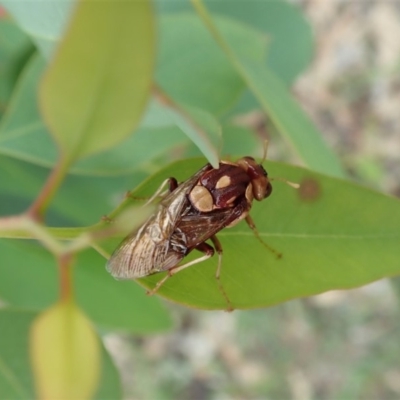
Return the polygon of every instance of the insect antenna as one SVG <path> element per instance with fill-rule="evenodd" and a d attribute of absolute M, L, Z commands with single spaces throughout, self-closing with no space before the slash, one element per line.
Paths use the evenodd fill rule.
<path fill-rule="evenodd" d="M 285 179 L 285 178 L 278 177 L 277 177 L 270 178 L 270 181 L 276 180 L 279 181 L 286 183 L 289 186 L 295 189 L 299 189 L 300 188 L 300 184 L 293 182 L 290 181 Z"/>
<path fill-rule="evenodd" d="M 265 138 L 263 145 L 263 155 L 261 163 L 262 165 L 265 161 L 267 156 L 268 151 L 268 147 L 269 141 L 266 139 Z"/>
<path fill-rule="evenodd" d="M 273 178 L 269 178 L 270 181 L 277 180 L 283 182 L 292 187 L 296 189 L 300 188 L 300 184 L 286 180 L 286 179 L 279 177 L 275 177 Z M 262 165 L 266 159 L 268 150 L 268 146 L 269 142 L 266 138 L 266 140 L 264 140 L 263 151 L 263 155 L 261 163 Z"/>

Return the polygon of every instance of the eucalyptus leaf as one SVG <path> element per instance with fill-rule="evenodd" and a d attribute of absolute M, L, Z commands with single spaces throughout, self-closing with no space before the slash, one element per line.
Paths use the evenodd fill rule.
<path fill-rule="evenodd" d="M 212 166 L 217 167 L 219 162 L 219 156 L 222 145 L 221 141 L 222 137 L 222 133 L 221 128 L 217 121 L 207 112 L 191 107 L 180 105 L 179 107 L 182 112 L 177 112 L 171 109 L 170 114 L 172 119 L 175 123 L 193 142 L 206 157 Z"/>
<path fill-rule="evenodd" d="M 189 120 L 154 101 L 149 104 L 140 128 L 120 144 L 104 152 L 92 155 L 81 160 L 72 167 L 73 173 L 96 175 L 111 175 L 131 173 L 147 164 L 152 158 L 169 153 L 187 143 L 181 129 L 215 165 L 221 148 L 221 133 L 217 121 L 206 111 L 214 98 L 214 92 L 219 96 L 223 91 L 217 82 L 225 72 L 221 75 L 214 67 L 226 65 L 232 68 L 197 18 L 193 16 L 182 15 L 173 19 L 165 18 L 161 24 L 165 32 L 161 45 L 162 61 L 159 66 L 162 76 L 168 70 L 169 61 L 176 52 L 176 44 L 172 39 L 177 36 L 185 39 L 184 46 L 190 46 L 199 58 L 207 59 L 209 64 L 202 64 L 212 76 L 213 81 L 208 82 L 213 88 L 213 92 L 207 92 L 200 103 L 204 105 L 204 109 L 178 103 L 183 113 L 189 116 Z M 38 111 L 36 96 L 38 84 L 46 65 L 45 59 L 36 55 L 27 66 L 14 94 L 12 103 L 0 128 L 0 153 L 43 166 L 50 167 L 57 162 L 57 150 Z M 243 52 L 253 59 L 262 60 L 265 49 L 265 41 L 258 33 L 246 30 L 239 24 L 222 19 L 218 22 L 230 41 L 239 43 Z M 192 84 L 194 90 L 204 90 L 204 83 L 194 77 L 194 68 L 181 68 L 178 74 L 183 89 L 188 89 L 187 96 L 188 103 L 194 103 L 190 100 Z M 188 35 L 182 35 L 183 28 L 199 33 L 198 39 L 201 45 L 192 47 Z M 233 87 L 224 80 L 221 82 L 229 92 Z M 171 84 L 171 76 L 167 74 L 164 79 L 167 84 Z M 215 60 L 203 52 L 209 50 L 215 56 Z M 225 98 L 232 102 L 232 92 Z M 180 98 L 179 94 L 172 90 L 172 94 Z M 177 26 L 170 23 L 179 21 Z"/>
<path fill-rule="evenodd" d="M 34 384 L 31 372 L 29 358 L 28 332 L 31 324 L 36 315 L 32 312 L 17 310 L 12 310 L 2 309 L 0 312 L 0 329 L 1 333 L 0 350 L 1 367 L 0 370 L 0 389 L 1 397 L 7 399 L 19 400 L 24 400 L 35 397 L 34 390 Z"/>
<path fill-rule="evenodd" d="M 37 316 L 30 327 L 30 349 L 31 359 L 38 397 L 43 399 L 60 398 L 91 398 L 99 384 L 101 359 L 100 346 L 99 340 L 92 325 L 85 315 L 71 299 L 68 299 L 57 303 Z"/>
<path fill-rule="evenodd" d="M 3 114 L 16 82 L 23 66 L 29 56 L 33 52 L 33 47 L 28 36 L 23 33 L 13 22 L 4 18 L 0 18 L 0 116 Z"/>
<path fill-rule="evenodd" d="M 25 400 L 29 398 L 35 398 L 35 392 L 29 356 L 29 347 L 28 336 L 31 325 L 37 315 L 36 312 L 12 308 L 3 308 L 0 312 L 0 330 L 1 334 L 0 349 L 1 368 L 0 369 L 0 389 L 1 397 L 5 399 L 21 400 Z M 94 399 L 101 399 L 110 398 L 117 399 L 122 397 L 122 392 L 118 373 L 110 357 L 102 346 L 102 371 L 101 380 Z"/>
<path fill-rule="evenodd" d="M 117 2 L 110 0 L 100 2 L 86 1 L 79 2 L 69 27 L 49 67 L 44 76 L 40 90 L 40 105 L 45 120 L 68 163 L 106 149 L 122 141 L 139 123 L 149 97 L 155 54 L 155 38 L 154 17 L 149 0 Z"/>
<path fill-rule="evenodd" d="M 186 105 L 202 109 L 213 114 L 220 114 L 228 109 L 234 104 L 244 91 L 245 87 L 243 81 L 213 40 L 201 22 L 195 15 L 188 13 L 180 13 L 160 17 L 160 45 L 156 73 L 156 79 L 160 86 L 176 101 Z M 250 58 L 261 62 L 265 57 L 267 45 L 267 37 L 255 29 L 225 17 L 216 17 L 216 23 L 228 41 L 233 43 Z"/>
<path fill-rule="evenodd" d="M 47 218 L 49 224 L 55 226 L 83 226 L 96 223 L 104 215 L 117 205 L 127 191 L 139 183 L 147 175 L 140 172 L 115 178 L 68 175 L 51 205 Z M 6 157 L 0 155 L 0 173 L 8 178 L 0 180 L 0 214 L 17 214 L 25 210 L 41 188 L 48 174 L 48 170 L 31 164 Z M 22 208 L 20 203 L 25 204 Z"/>
<path fill-rule="evenodd" d="M 57 160 L 57 149 L 44 122 L 38 110 L 36 94 L 38 83 L 46 65 L 45 60 L 40 55 L 34 55 L 26 66 L 13 95 L 11 103 L 0 126 L 0 154 L 49 168 L 54 166 Z M 121 143 L 106 151 L 86 157 L 75 164 L 71 169 L 71 173 L 83 175 L 112 176 L 132 173 L 138 170 L 143 169 L 155 158 L 172 153 L 174 149 L 186 146 L 189 142 L 186 136 L 176 125 L 168 110 L 153 102 L 148 108 L 145 119 L 140 128 Z"/>
<path fill-rule="evenodd" d="M 75 275 L 75 292 L 81 307 L 94 322 L 104 328 L 141 333 L 149 333 L 168 329 L 171 325 L 171 321 L 167 312 L 157 299 L 145 296 L 144 291 L 133 282 L 127 282 L 119 283 L 109 276 L 105 270 L 105 260 L 91 249 L 79 255 Z M 43 249 L 31 243 L 2 239 L 0 243 L 2 258 L 2 262 L 0 266 L 0 298 L 13 306 L 38 310 L 45 309 L 58 300 L 58 274 L 53 257 Z"/>
<path fill-rule="evenodd" d="M 218 235 L 223 247 L 221 282 L 234 307 L 240 309 L 266 307 L 292 299 L 313 295 L 335 289 L 348 289 L 364 285 L 376 280 L 400 274 L 400 266 L 398 262 L 398 243 L 400 236 L 400 204 L 398 200 L 350 182 L 326 176 L 301 168 L 267 161 L 266 166 L 270 177 L 283 177 L 301 184 L 301 188 L 297 190 L 280 181 L 273 181 L 273 194 L 264 201 L 254 205 L 251 214 L 263 241 L 283 256 L 279 258 L 259 241 L 244 221 L 230 229 L 223 230 Z M 227 309 L 227 304 L 219 289 L 215 278 L 217 256 L 209 260 L 185 269 L 168 280 L 156 293 L 172 301 L 193 307 L 207 309 Z M 166 177 L 173 176 L 182 181 L 190 176 L 205 163 L 200 160 L 188 160 L 172 164 L 145 182 L 133 192 L 133 196 L 148 196 Z M 156 274 L 150 277 L 141 279 L 140 284 L 152 288 L 164 275 Z M 185 261 L 199 257 L 200 253 L 194 252 Z"/>
<path fill-rule="evenodd" d="M 283 0 L 266 1 L 254 0 L 237 1 L 225 0 L 203 0 L 216 21 L 223 16 L 228 17 L 230 21 L 243 25 L 263 33 L 268 39 L 268 52 L 264 55 L 263 60 L 271 69 L 274 73 L 289 86 L 311 61 L 314 46 L 311 28 L 300 8 Z M 194 10 L 189 0 L 178 0 L 170 1 L 158 0 L 156 3 L 160 12 L 165 13 L 171 18 L 183 12 L 189 12 Z M 230 45 L 236 48 L 240 45 L 239 41 L 231 40 Z"/>
<path fill-rule="evenodd" d="M 21 29 L 29 35 L 46 59 L 50 59 L 55 47 L 65 31 L 66 28 L 77 1 L 73 0 L 53 1 L 32 0 L 28 1 L 24 1 L 2 0 L 2 3 L 17 22 Z"/>
<path fill-rule="evenodd" d="M 38 84 L 46 65 L 44 59 L 38 55 L 34 55 L 27 63 L 19 79 L 11 100 L 0 126 L 0 150 L 1 154 L 40 165 L 51 166 L 57 161 L 57 150 L 45 125 L 39 112 L 37 102 L 37 94 Z"/>
<path fill-rule="evenodd" d="M 326 144 L 313 124 L 290 95 L 281 80 L 272 72 L 261 63 L 251 59 L 237 48 L 231 45 L 223 36 L 201 0 L 190 0 L 210 33 L 229 59 L 236 70 L 241 76 L 266 113 L 280 132 L 292 145 L 308 166 L 321 172 L 341 177 L 345 176 L 344 171 L 336 157 Z M 312 151 L 309 150 L 312 145 Z"/>
<path fill-rule="evenodd" d="M 248 155 L 254 157 L 261 157 L 264 151 L 263 142 L 257 134 L 257 133 L 247 127 L 230 124 L 224 124 L 222 127 L 224 140 L 222 154 L 223 154 L 222 159 L 228 159 L 232 157 L 232 155 L 239 154 Z"/>
<path fill-rule="evenodd" d="M 337 157 L 325 142 L 322 135 L 315 126 L 311 120 L 292 97 L 281 81 L 270 71 L 266 68 L 243 59 L 240 60 L 242 73 L 250 89 L 274 124 L 287 141 L 291 144 L 307 166 L 320 172 L 334 176 L 340 177 L 344 177 L 345 173 Z"/>

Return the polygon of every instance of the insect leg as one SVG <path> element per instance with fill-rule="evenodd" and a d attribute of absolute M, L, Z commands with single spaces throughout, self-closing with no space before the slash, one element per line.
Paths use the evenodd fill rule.
<path fill-rule="evenodd" d="M 254 222 L 250 216 L 251 215 L 247 215 L 245 218 L 245 220 L 248 225 L 253 231 L 256 237 L 263 245 L 265 247 L 277 257 L 278 259 L 282 257 L 282 254 L 280 253 L 263 241 L 259 234 L 259 233 Z"/>
<path fill-rule="evenodd" d="M 223 251 L 222 246 L 219 240 L 216 236 L 217 235 L 214 235 L 210 237 L 210 238 L 214 246 L 215 250 L 218 254 L 218 264 L 215 277 L 216 277 L 220 292 L 221 292 L 226 301 L 228 305 L 228 307 L 226 311 L 233 311 L 234 309 L 230 300 L 221 282 L 220 277 L 222 261 L 222 257 Z"/>
<path fill-rule="evenodd" d="M 215 249 L 218 254 L 218 264 L 216 274 L 216 279 L 220 280 L 220 275 L 222 260 L 222 256 L 223 250 L 220 242 L 216 235 L 214 235 L 210 237 Z"/>
<path fill-rule="evenodd" d="M 157 292 L 160 287 L 172 276 L 186 268 L 204 261 L 213 256 L 215 250 L 211 246 L 205 243 L 203 243 L 196 247 L 196 249 L 201 251 L 205 253 L 204 256 L 200 257 L 185 264 L 176 266 L 172 268 L 167 271 L 167 275 L 157 283 L 155 287 L 147 292 L 148 295 L 152 295 Z M 205 245 L 203 251 L 203 246 L 200 250 L 201 245 Z"/>
<path fill-rule="evenodd" d="M 171 177 L 167 179 L 163 181 L 163 182 L 160 186 L 156 191 L 144 205 L 145 206 L 149 204 L 156 198 L 161 195 L 164 189 L 168 184 L 169 186 L 169 192 L 171 192 L 177 188 L 178 187 L 178 183 L 176 179 L 172 177 Z"/>

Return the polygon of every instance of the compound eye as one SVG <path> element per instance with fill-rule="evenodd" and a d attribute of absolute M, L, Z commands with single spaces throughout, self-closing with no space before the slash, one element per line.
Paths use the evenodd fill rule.
<path fill-rule="evenodd" d="M 253 188 L 253 194 L 255 199 L 259 201 L 260 201 L 269 196 L 270 192 L 271 194 L 272 187 L 267 179 L 263 177 L 260 177 L 256 179 L 253 179 L 251 183 Z"/>
<path fill-rule="evenodd" d="M 272 186 L 270 182 L 268 182 L 266 188 L 266 192 L 264 198 L 265 198 L 269 197 L 272 192 Z"/>
<path fill-rule="evenodd" d="M 262 165 L 260 164 L 259 166 L 261 171 L 262 171 L 263 176 L 267 177 L 268 175 L 267 171 L 266 171 Z"/>

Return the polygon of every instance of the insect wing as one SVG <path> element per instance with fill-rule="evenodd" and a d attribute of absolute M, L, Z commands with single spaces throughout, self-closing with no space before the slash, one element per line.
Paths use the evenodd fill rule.
<path fill-rule="evenodd" d="M 212 167 L 208 164 L 190 178 L 181 184 L 172 192 L 167 195 L 160 203 L 157 210 L 142 226 L 139 230 L 125 238 L 118 248 L 114 252 L 107 263 L 106 269 L 113 276 L 118 279 L 131 279 L 143 277 L 158 272 L 172 268 L 183 258 L 183 254 L 178 254 L 170 251 L 170 238 L 175 229 L 176 225 L 179 221 L 183 210 L 188 208 L 190 204 L 187 198 L 187 192 L 193 188 L 199 178 L 206 170 Z"/>
<path fill-rule="evenodd" d="M 201 243 L 207 240 L 212 236 L 216 234 L 236 220 L 242 217 L 244 213 L 247 213 L 248 207 L 246 199 L 243 197 L 239 203 L 235 207 L 218 210 L 208 213 L 189 213 L 181 218 L 178 225 L 181 232 L 185 234 L 187 238 L 187 246 L 192 249 Z"/>
<path fill-rule="evenodd" d="M 106 269 L 111 275 L 118 279 L 129 279 L 142 277 L 153 273 L 155 260 L 162 258 L 167 250 L 162 244 L 156 242 L 151 238 L 154 234 L 155 214 L 136 232 L 128 236 L 124 240 L 111 256 L 107 263 Z"/>
<path fill-rule="evenodd" d="M 208 170 L 212 168 L 210 164 L 207 164 L 191 177 L 185 181 L 180 184 L 177 188 L 166 196 L 160 203 L 160 207 L 163 207 L 163 217 L 165 217 L 164 221 L 168 221 L 167 225 L 172 229 L 171 234 L 174 229 L 177 223 L 181 218 L 182 214 L 184 214 L 184 210 L 189 208 L 191 206 L 189 201 L 187 195 L 193 188 L 198 181 L 201 176 Z"/>

